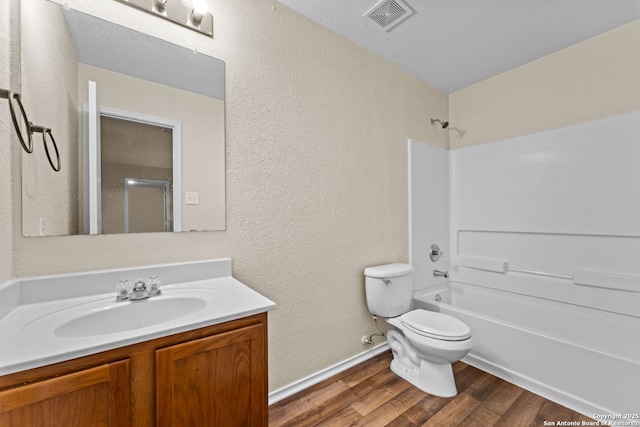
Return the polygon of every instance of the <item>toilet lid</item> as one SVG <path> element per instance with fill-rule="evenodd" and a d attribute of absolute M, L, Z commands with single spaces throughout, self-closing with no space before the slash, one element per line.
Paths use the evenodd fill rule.
<path fill-rule="evenodd" d="M 422 309 L 416 309 L 404 314 L 400 317 L 402 324 L 418 334 L 437 339 L 452 341 L 458 341 L 468 339 L 471 335 L 471 330 L 465 323 L 458 319 L 443 313 L 429 311 Z"/>

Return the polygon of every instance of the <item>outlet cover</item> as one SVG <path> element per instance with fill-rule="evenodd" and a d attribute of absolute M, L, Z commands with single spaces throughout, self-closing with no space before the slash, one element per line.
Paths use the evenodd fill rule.
<path fill-rule="evenodd" d="M 190 205 L 198 205 L 199 203 L 199 193 L 197 192 L 186 192 L 185 195 L 185 204 Z"/>

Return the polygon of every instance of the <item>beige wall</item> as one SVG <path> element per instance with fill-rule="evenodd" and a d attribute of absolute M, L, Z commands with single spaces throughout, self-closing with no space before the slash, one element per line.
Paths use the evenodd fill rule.
<path fill-rule="evenodd" d="M 589 121 L 640 109 L 640 19 L 631 23 L 564 49 L 451 94 L 450 99 L 450 120 L 452 125 L 466 131 L 462 139 L 456 132 L 450 132 L 452 149 L 518 136 Z"/>
<path fill-rule="evenodd" d="M 12 171 L 19 171 L 18 163 L 19 155 L 19 142 L 12 127 L 9 108 L 6 99 L 0 99 L 0 201 L 0 251 L 0 283 L 3 283 L 11 278 L 13 257 L 12 246 L 13 239 L 12 224 Z M 18 61 L 16 54 L 17 49 L 13 48 L 17 42 L 16 25 L 5 25 L 19 18 L 17 3 L 2 1 L 0 5 L 0 53 L 1 62 L 0 71 L 0 88 L 18 91 L 19 79 L 15 77 L 19 69 L 17 65 Z"/>
<path fill-rule="evenodd" d="M 39 132 L 33 135 L 34 150 L 32 155 L 22 155 L 22 233 L 29 236 L 74 234 L 78 232 L 78 200 L 77 196 L 78 152 L 77 62 L 74 47 L 65 25 L 60 8 L 51 3 L 32 0 L 20 2 L 22 22 L 30 24 L 22 26 L 20 35 L 21 51 L 21 91 L 28 117 L 34 124 L 51 128 L 61 156 L 61 171 L 56 173 L 49 165 L 42 142 L 42 136 Z M 51 160 L 56 161 L 54 149 L 50 147 Z"/>
<path fill-rule="evenodd" d="M 13 271 L 16 277 L 230 256 L 233 260 L 235 277 L 277 302 L 278 308 L 270 314 L 270 389 L 276 389 L 363 351 L 360 338 L 375 331 L 365 305 L 363 268 L 380 263 L 408 261 L 407 138 L 414 138 L 447 147 L 446 134 L 429 125 L 429 117 L 447 118 L 448 96 L 272 0 L 216 0 L 214 41 L 115 2 L 67 1 L 70 6 L 212 55 L 226 61 L 226 102 L 227 230 L 216 232 L 23 238 L 20 231 L 20 188 L 16 182 L 12 199 L 14 251 Z M 13 178 L 2 168 L 1 186 Z"/>

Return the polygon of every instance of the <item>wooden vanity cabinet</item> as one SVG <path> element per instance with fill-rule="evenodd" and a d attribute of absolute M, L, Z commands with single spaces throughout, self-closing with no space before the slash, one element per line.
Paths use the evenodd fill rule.
<path fill-rule="evenodd" d="M 0 427 L 116 426 L 120 427 L 185 426 L 245 426 L 266 427 L 268 423 L 267 390 L 267 314 L 263 313 L 257 315 L 124 347 L 85 357 L 0 377 Z"/>
<path fill-rule="evenodd" d="M 0 392 L 0 426 L 76 427 L 97 426 L 129 426 L 130 415 L 129 410 L 129 360 L 124 360 L 15 388 Z"/>
<path fill-rule="evenodd" d="M 157 402 L 157 423 L 158 427 L 181 426 L 251 426 L 266 425 L 263 417 L 267 412 L 265 400 L 265 370 L 264 361 L 261 355 L 264 346 L 262 325 L 255 325 L 225 333 L 161 349 L 156 352 Z"/>

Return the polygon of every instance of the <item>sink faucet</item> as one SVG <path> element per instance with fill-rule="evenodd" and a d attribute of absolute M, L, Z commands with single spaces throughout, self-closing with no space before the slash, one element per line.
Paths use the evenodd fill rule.
<path fill-rule="evenodd" d="M 116 302 L 141 300 L 160 295 L 162 294 L 160 287 L 160 281 L 157 276 L 150 276 L 147 284 L 144 280 L 138 279 L 133 286 L 130 284 L 129 280 L 121 280 L 116 286 L 116 294 L 117 292 Z"/>
<path fill-rule="evenodd" d="M 150 295 L 145 282 L 141 280 L 138 280 L 134 285 L 130 295 L 130 300 L 139 300 L 149 298 Z"/>

